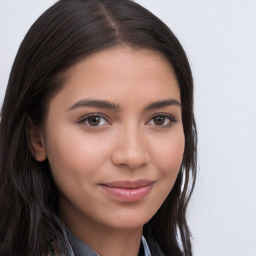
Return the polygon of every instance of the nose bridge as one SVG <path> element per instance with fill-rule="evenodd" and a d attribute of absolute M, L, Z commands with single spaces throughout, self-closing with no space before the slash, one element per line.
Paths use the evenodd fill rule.
<path fill-rule="evenodd" d="M 120 165 L 126 165 L 132 168 L 137 168 L 142 165 L 146 164 L 149 160 L 149 157 L 147 148 L 145 135 L 140 127 L 135 123 L 129 123 L 124 125 L 120 128 L 119 133 L 117 144 L 113 156 L 114 163 Z"/>

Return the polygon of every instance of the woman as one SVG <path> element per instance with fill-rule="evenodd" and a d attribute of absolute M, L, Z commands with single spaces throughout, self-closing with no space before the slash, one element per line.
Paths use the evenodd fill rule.
<path fill-rule="evenodd" d="M 196 171 L 196 130 L 193 112 L 193 84 L 191 72 L 184 50 L 169 28 L 151 13 L 132 1 L 96 0 L 61 0 L 46 11 L 33 25 L 22 42 L 12 69 L 1 113 L 0 140 L 1 147 L 0 160 L 1 183 L 0 188 L 0 255 L 7 255 L 141 255 L 192 255 L 189 229 L 186 220 L 186 207 L 194 186 Z"/>

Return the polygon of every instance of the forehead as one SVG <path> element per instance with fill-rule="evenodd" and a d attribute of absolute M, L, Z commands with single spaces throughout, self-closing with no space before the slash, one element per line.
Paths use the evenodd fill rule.
<path fill-rule="evenodd" d="M 179 100 L 180 94 L 178 83 L 172 67 L 170 63 L 161 53 L 147 49 L 136 49 L 129 47 L 117 47 L 100 51 L 91 55 L 72 67 L 67 73 L 67 78 L 62 89 L 58 94 L 57 97 L 63 96 L 67 102 L 76 101 L 84 97 L 89 98 L 108 99 L 112 101 L 120 101 L 124 97 L 129 104 L 129 99 L 133 101 L 137 99 L 140 101 L 145 100 L 150 101 L 154 101 L 158 98 L 174 98 Z"/>

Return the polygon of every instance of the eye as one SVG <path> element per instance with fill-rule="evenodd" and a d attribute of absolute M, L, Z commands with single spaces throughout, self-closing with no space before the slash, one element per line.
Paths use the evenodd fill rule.
<path fill-rule="evenodd" d="M 176 120 L 172 115 L 162 114 L 158 114 L 160 115 L 156 115 L 147 122 L 147 124 L 152 125 L 154 125 L 162 127 L 166 127 L 170 126 L 177 121 Z"/>
<path fill-rule="evenodd" d="M 94 114 L 92 115 L 86 116 L 82 119 L 79 122 L 79 123 L 89 125 L 87 126 L 97 127 L 108 124 L 110 124 L 105 117 L 102 116 L 98 114 Z"/>

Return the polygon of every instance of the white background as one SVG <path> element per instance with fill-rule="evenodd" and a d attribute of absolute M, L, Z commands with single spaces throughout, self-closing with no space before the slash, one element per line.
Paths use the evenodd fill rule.
<path fill-rule="evenodd" d="M 249 0 L 140 0 L 138 2 L 149 9 L 167 23 L 179 39 L 187 52 L 193 71 L 195 83 L 195 109 L 199 135 L 199 169 L 196 187 L 189 209 L 188 216 L 189 222 L 194 238 L 194 256 L 256 256 L 256 134 L 256 6 L 256 1 Z M 26 32 L 38 16 L 55 1 L 51 0 L 0 0 L 0 104 L 2 102 L 11 66 L 20 43 Z"/>

